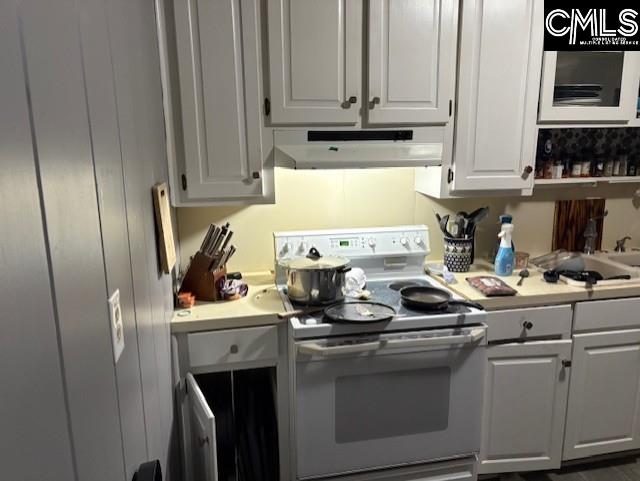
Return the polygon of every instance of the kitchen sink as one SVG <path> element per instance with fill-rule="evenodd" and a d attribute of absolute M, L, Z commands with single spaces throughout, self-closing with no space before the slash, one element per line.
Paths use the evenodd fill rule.
<path fill-rule="evenodd" d="M 555 267 L 551 266 L 539 266 L 544 270 L 551 268 L 558 270 L 583 271 L 595 271 L 601 274 L 605 278 L 594 285 L 589 285 L 585 282 L 578 281 L 562 276 L 560 277 L 561 281 L 567 284 L 579 287 L 587 287 L 592 288 L 631 284 L 636 284 L 640 283 L 640 269 L 632 266 L 636 263 L 640 266 L 640 251 L 627 254 L 621 254 L 604 256 L 600 255 L 588 255 L 580 253 L 563 253 L 561 257 L 571 257 L 564 260 L 560 260 Z M 627 276 L 630 278 L 618 279 L 607 279 L 619 276 Z M 626 256 L 624 262 L 622 256 Z"/>
<path fill-rule="evenodd" d="M 631 252 L 611 253 L 606 254 L 607 259 L 614 262 L 626 265 L 631 267 L 640 268 L 640 251 L 629 251 Z"/>

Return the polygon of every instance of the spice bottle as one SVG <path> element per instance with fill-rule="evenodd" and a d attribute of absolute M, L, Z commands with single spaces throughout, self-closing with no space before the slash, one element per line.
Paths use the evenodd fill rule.
<path fill-rule="evenodd" d="M 626 153 L 627 152 L 621 151 L 618 157 L 619 165 L 619 171 L 618 175 L 621 176 L 626 176 L 628 173 L 628 157 Z"/>
<path fill-rule="evenodd" d="M 593 175 L 596 177 L 602 177 L 604 176 L 605 166 L 605 158 L 603 154 L 601 154 L 596 157 L 594 164 Z"/>
<path fill-rule="evenodd" d="M 578 157 L 574 157 L 572 158 L 571 169 L 571 177 L 581 177 L 581 161 Z"/>
<path fill-rule="evenodd" d="M 562 163 L 563 165 L 562 178 L 567 178 L 571 176 L 572 164 L 572 160 L 570 155 L 566 153 L 563 153 L 562 158 L 563 159 Z"/>
<path fill-rule="evenodd" d="M 617 155 L 614 159 L 613 170 L 613 176 L 619 176 L 620 174 L 620 159 Z"/>
<path fill-rule="evenodd" d="M 613 158 L 607 157 L 605 161 L 605 165 L 604 174 L 605 177 L 609 177 L 613 176 L 614 162 Z"/>
<path fill-rule="evenodd" d="M 581 177 L 590 177 L 591 175 L 592 161 L 592 155 L 586 152 L 583 152 L 583 154 L 581 162 Z"/>
<path fill-rule="evenodd" d="M 629 159 L 628 166 L 628 175 L 631 176 L 637 176 L 638 174 L 638 157 L 636 156 L 635 158 Z"/>

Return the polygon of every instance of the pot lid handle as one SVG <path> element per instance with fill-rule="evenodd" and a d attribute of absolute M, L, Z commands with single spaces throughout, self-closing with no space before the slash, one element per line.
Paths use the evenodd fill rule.
<path fill-rule="evenodd" d="M 311 247 L 306 257 L 310 259 L 317 260 L 322 257 L 322 256 L 316 247 Z"/>

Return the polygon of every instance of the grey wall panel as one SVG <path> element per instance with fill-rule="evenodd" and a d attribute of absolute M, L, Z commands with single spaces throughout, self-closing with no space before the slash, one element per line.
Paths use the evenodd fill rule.
<path fill-rule="evenodd" d="M 154 183 L 167 180 L 166 158 L 158 50 L 153 2 L 141 0 L 113 0 L 109 7 L 109 17 L 125 179 L 135 301 L 140 351 L 140 356 L 149 457 L 160 459 L 166 471 L 168 453 L 172 438 L 173 413 L 170 374 L 169 323 L 172 312 L 171 278 L 160 273 L 157 254 L 151 187 Z"/>
<path fill-rule="evenodd" d="M 26 62 L 32 101 L 32 114 L 40 167 L 42 192 L 58 318 L 73 442 L 79 479 L 95 481 L 125 479 L 115 375 L 106 300 L 106 286 L 100 227 L 86 105 L 78 26 L 78 17 L 74 0 L 23 0 L 21 6 Z"/>
<path fill-rule="evenodd" d="M 80 13 L 80 28 L 93 152 L 100 216 L 107 287 L 109 295 L 119 288 L 123 318 L 125 347 L 116 366 L 116 373 L 124 455 L 127 479 L 131 479 L 139 464 L 148 459 L 147 453 L 137 333 L 134 305 L 123 172 L 109 34 L 106 12 L 106 3 L 102 0 L 84 0 L 79 3 Z"/>
<path fill-rule="evenodd" d="M 70 481 L 76 479 L 73 469 L 72 451 L 64 393 L 56 326 L 43 230 L 25 84 L 21 59 L 16 2 L 7 0 L 0 3 L 0 74 L 2 79 L 0 93 L 0 303 L 0 377 L 2 381 L 0 392 L 0 442 L 1 478 L 25 481 Z"/>

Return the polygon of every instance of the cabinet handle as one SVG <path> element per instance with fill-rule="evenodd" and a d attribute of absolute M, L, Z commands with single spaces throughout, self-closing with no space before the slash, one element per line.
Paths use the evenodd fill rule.
<path fill-rule="evenodd" d="M 349 109 L 350 108 L 352 104 L 356 104 L 357 102 L 357 97 L 355 96 L 351 96 L 341 104 L 342 108 L 347 109 Z"/>
<path fill-rule="evenodd" d="M 563 368 L 568 368 L 572 366 L 572 361 L 570 360 L 566 360 L 566 359 L 561 361 L 561 364 Z"/>
<path fill-rule="evenodd" d="M 523 171 L 522 178 L 525 179 L 533 172 L 533 168 L 531 165 L 527 165 L 524 169 Z"/>
<path fill-rule="evenodd" d="M 252 173 L 252 178 L 255 179 L 260 179 L 260 173 L 259 171 L 255 171 L 253 172 Z"/>
<path fill-rule="evenodd" d="M 208 435 L 207 437 L 201 438 L 199 436 L 198 440 L 198 443 L 200 447 L 204 446 L 205 444 L 209 444 L 209 440 Z"/>
<path fill-rule="evenodd" d="M 377 105 L 380 104 L 380 97 L 376 96 L 377 97 L 373 97 L 369 104 L 369 108 L 372 109 L 374 109 L 376 104 Z"/>
<path fill-rule="evenodd" d="M 230 346 L 230 353 L 233 354 L 237 354 L 239 350 L 238 345 L 234 344 Z"/>
<path fill-rule="evenodd" d="M 533 327 L 533 323 L 530 321 L 525 321 L 523 324 L 524 329 L 527 330 L 531 330 Z"/>

